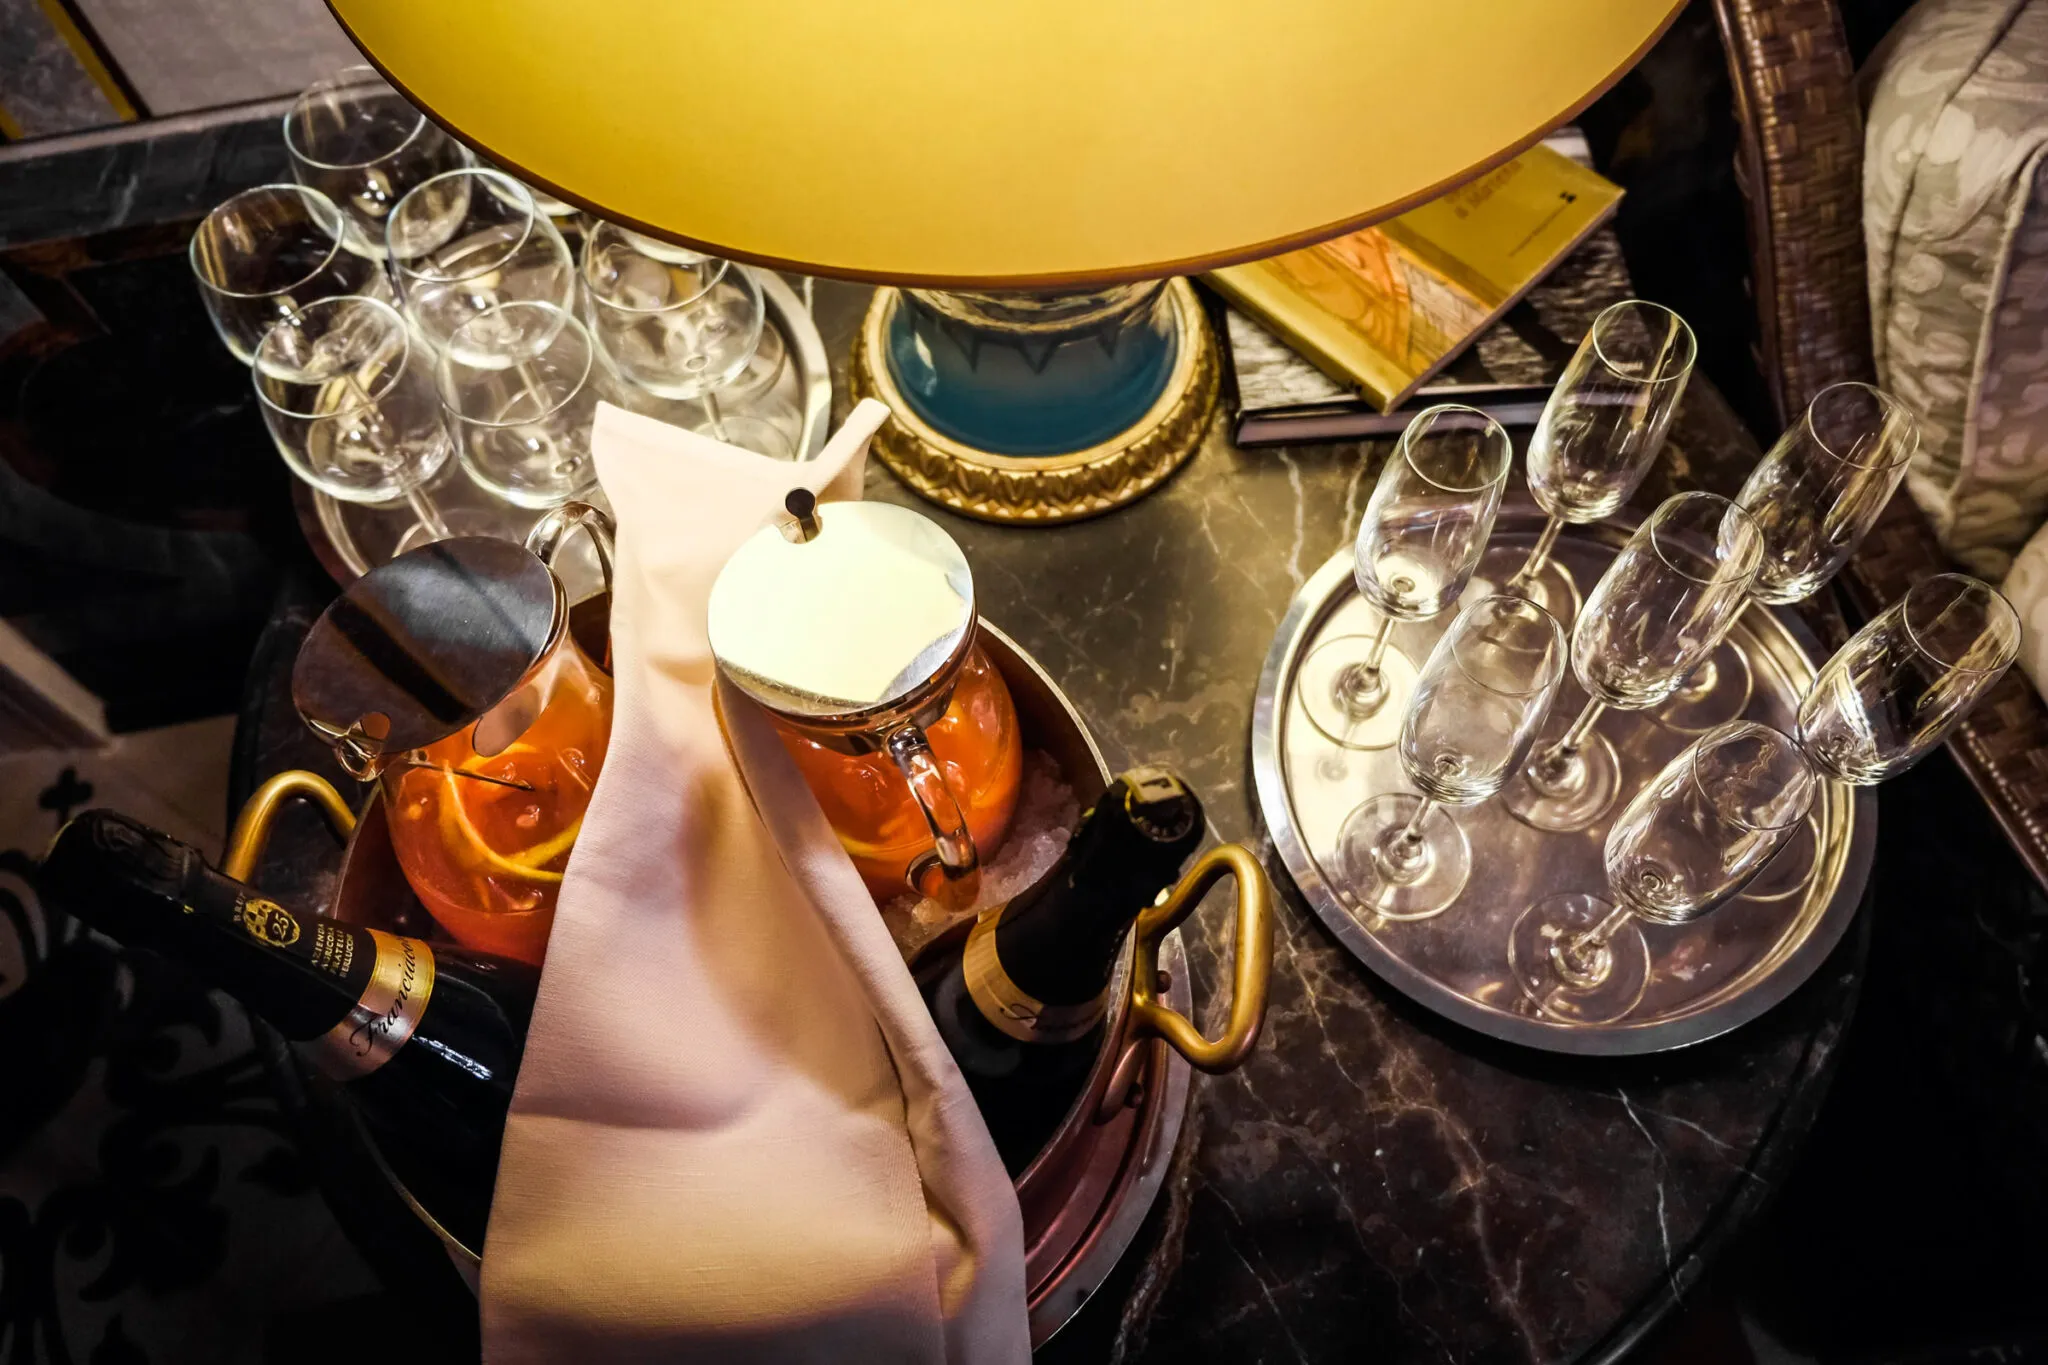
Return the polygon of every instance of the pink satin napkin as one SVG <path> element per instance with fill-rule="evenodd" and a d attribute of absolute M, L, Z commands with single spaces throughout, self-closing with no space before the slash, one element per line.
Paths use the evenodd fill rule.
<path fill-rule="evenodd" d="M 600 408 L 592 446 L 620 527 L 612 629 L 617 697 L 609 753 L 567 872 L 503 1149 L 480 1281 L 484 1358 L 493 1365 L 634 1362 L 939 1362 L 1012 1365 L 1029 1359 L 1021 1220 L 1012 1185 L 872 901 L 761 711 L 717 678 L 705 631 L 706 596 L 725 559 L 801 485 L 826 498 L 858 498 L 869 439 L 888 412 L 869 399 L 812 463 L 777 462 L 610 407 Z"/>

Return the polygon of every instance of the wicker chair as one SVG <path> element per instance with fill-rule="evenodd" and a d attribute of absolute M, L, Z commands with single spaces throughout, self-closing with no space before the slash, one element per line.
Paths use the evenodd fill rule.
<path fill-rule="evenodd" d="M 1861 209 L 1863 133 L 1852 62 L 1836 0 L 1715 0 L 1741 133 L 1736 177 L 1746 199 L 1758 320 L 1757 358 L 1781 420 L 1799 414 L 1819 389 L 1840 380 L 1874 380 Z M 2048 887 L 2048 705 L 2016 668 L 1951 738 L 1950 749 L 2038 881 Z M 1918 506 L 1902 494 L 1894 499 L 1842 577 L 1853 604 L 1867 615 L 1896 600 L 1917 580 L 1952 567 Z"/>

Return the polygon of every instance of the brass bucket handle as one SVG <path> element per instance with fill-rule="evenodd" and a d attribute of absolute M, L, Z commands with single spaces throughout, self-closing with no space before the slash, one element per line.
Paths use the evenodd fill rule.
<path fill-rule="evenodd" d="M 1258 859 L 1242 844 L 1228 843 L 1208 850 L 1163 901 L 1140 913 L 1136 926 L 1123 1052 L 1096 1112 L 1102 1122 L 1133 1101 L 1149 1038 L 1156 1035 L 1199 1070 L 1216 1075 L 1235 1069 L 1251 1053 L 1266 1012 L 1272 952 L 1272 887 Z M 1161 1001 L 1158 957 L 1161 941 L 1194 911 L 1208 891 L 1225 876 L 1233 877 L 1237 890 L 1233 987 L 1229 1021 L 1220 1038 L 1206 1039 L 1194 1023 Z"/>
<path fill-rule="evenodd" d="M 238 813 L 221 865 L 221 872 L 236 881 L 247 882 L 261 857 L 284 804 L 294 798 L 311 800 L 320 810 L 337 836 L 345 840 L 353 833 L 357 818 L 337 789 L 324 778 L 305 769 L 280 772 L 260 785 Z"/>

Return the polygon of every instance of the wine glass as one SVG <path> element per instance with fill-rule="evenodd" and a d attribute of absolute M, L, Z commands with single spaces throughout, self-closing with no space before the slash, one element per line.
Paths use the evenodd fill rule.
<path fill-rule="evenodd" d="M 597 345 L 636 398 L 635 407 L 692 427 L 694 414 L 701 414 L 701 429 L 721 441 L 734 439 L 726 412 L 774 383 L 773 370 L 763 378 L 753 366 L 764 335 L 765 309 L 760 285 L 750 272 L 730 261 L 660 242 L 612 224 L 600 222 L 586 235 L 581 268 L 588 317 Z M 679 414 L 663 411 L 664 403 L 695 409 Z"/>
<path fill-rule="evenodd" d="M 1874 785 L 1912 766 L 1939 744 L 1999 680 L 2017 656 L 2021 635 L 2018 615 L 2004 596 L 1982 581 L 1949 572 L 1920 581 L 1902 599 L 1867 623 L 1822 667 L 1802 703 L 1797 720 L 1800 741 L 1814 765 L 1851 786 Z"/>
<path fill-rule="evenodd" d="M 1773 728 L 1751 721 L 1734 721 L 1710 731 L 1679 754 L 1631 800 L 1606 837 L 1604 859 L 1612 901 L 1587 893 L 1564 893 L 1538 902 L 1520 914 L 1509 934 L 1510 971 L 1529 1000 L 1546 1016 L 1571 1024 L 1596 1025 L 1622 1018 L 1640 1001 L 1650 975 L 1648 947 L 1633 919 L 1674 926 L 1702 917 L 1737 894 L 1805 819 L 1821 780 L 1799 745 Z"/>
<path fill-rule="evenodd" d="M 1758 463 L 1735 500 L 1757 521 L 1765 546 L 1751 597 L 1778 606 L 1808 599 L 1838 573 L 1866 536 L 1903 479 L 1919 444 L 1918 424 L 1904 404 L 1870 385 L 1847 381 L 1823 388 Z M 1754 682 L 1747 655 L 1730 640 L 1702 665 L 1659 714 L 1660 722 L 1682 732 L 1701 732 L 1738 715 L 1747 703 Z"/>
<path fill-rule="evenodd" d="M 522 184 L 501 172 L 485 169 L 464 169 L 443 173 L 418 185 L 399 203 L 386 224 L 385 241 L 399 300 L 406 315 L 436 351 L 443 349 L 464 322 L 502 303 L 541 300 L 572 310 L 576 289 L 574 265 L 565 242 Z"/>
<path fill-rule="evenodd" d="M 1537 828 L 1560 832 L 1586 828 L 1612 805 L 1621 786 L 1620 763 L 1611 744 L 1593 728 L 1607 707 L 1644 711 L 1665 700 L 1714 649 L 1739 616 L 1760 560 L 1763 540 L 1751 516 L 1729 500 L 1706 492 L 1689 492 L 1668 499 L 1645 520 L 1587 597 L 1573 629 L 1573 670 L 1590 700 L 1574 721 L 1546 725 L 1535 755 L 1506 789 L 1504 800 L 1512 815 Z"/>
<path fill-rule="evenodd" d="M 445 466 L 450 446 L 430 375 L 415 353 L 411 332 L 397 310 L 379 300 L 356 296 L 315 301 L 272 327 L 257 346 L 251 373 L 265 422 L 286 465 L 302 480 L 340 500 L 378 504 L 404 496 L 420 522 L 406 545 L 447 537 L 451 530 L 422 486 Z"/>
<path fill-rule="evenodd" d="M 296 181 L 323 193 L 340 208 L 346 223 L 344 242 L 350 251 L 375 260 L 385 257 L 385 222 L 397 203 L 420 182 L 464 165 L 464 150 L 365 65 L 353 65 L 310 86 L 294 100 L 283 120 L 283 133 Z"/>
<path fill-rule="evenodd" d="M 1538 601 L 1563 621 L 1571 621 L 1580 599 L 1567 567 L 1551 556 L 1564 525 L 1591 523 L 1612 515 L 1636 492 L 1661 449 L 1697 356 L 1692 329 L 1675 312 L 1645 300 L 1627 299 L 1609 306 L 1595 318 L 1550 396 L 1529 444 L 1526 472 L 1531 494 L 1549 519 L 1525 561 L 1501 588 Z"/>
<path fill-rule="evenodd" d="M 1420 671 L 1396 749 L 1403 769 L 1422 795 L 1387 792 L 1355 808 L 1340 831 L 1336 862 L 1347 898 L 1381 919 L 1401 921 L 1426 919 L 1447 909 L 1463 889 L 1472 868 L 1469 841 L 1454 817 L 1440 808 L 1474 806 L 1490 798 L 1521 765 L 1562 681 L 1567 652 L 1564 630 L 1546 610 L 1524 599 L 1503 593 L 1476 600 L 1462 610 Z"/>
<path fill-rule="evenodd" d="M 375 292 L 384 282 L 376 263 L 343 248 L 343 215 L 320 191 L 296 184 L 270 184 L 243 191 L 215 207 L 194 232 L 187 254 L 204 304 L 222 342 L 245 365 L 269 328 L 316 299 Z"/>
<path fill-rule="evenodd" d="M 1415 679 L 1414 663 L 1388 645 L 1395 621 L 1427 621 L 1458 601 L 1471 577 L 1491 532 L 1513 453 L 1503 427 L 1483 412 L 1456 404 L 1426 408 L 1411 421 L 1385 465 L 1363 515 L 1354 546 L 1355 579 L 1360 593 L 1381 615 L 1375 634 L 1342 636 L 1323 643 L 1304 660 L 1297 686 L 1307 714 L 1318 730 L 1347 749 L 1384 749 L 1395 742 Z"/>
<path fill-rule="evenodd" d="M 440 358 L 436 376 L 447 425 L 462 465 L 473 481 L 519 507 L 551 508 L 592 488 L 597 477 L 589 443 L 597 404 L 606 394 L 589 333 L 575 317 L 554 303 L 518 300 L 481 312 L 457 329 Z"/>
<path fill-rule="evenodd" d="M 525 190 L 535 207 L 549 219 L 566 243 L 573 245 L 581 241 L 586 225 L 586 219 L 581 209 L 495 164 L 473 156 L 473 163 L 503 172 Z"/>

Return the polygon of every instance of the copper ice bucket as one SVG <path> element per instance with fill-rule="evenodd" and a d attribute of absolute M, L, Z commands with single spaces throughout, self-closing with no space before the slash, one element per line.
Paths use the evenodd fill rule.
<path fill-rule="evenodd" d="M 1271 954 L 1270 885 L 1255 857 L 1233 843 L 1205 852 L 1170 896 L 1144 913 L 1120 952 L 1101 1052 L 1057 1129 L 1016 1180 L 1026 1238 L 1028 1299 L 1034 1347 L 1044 1343 L 1079 1310 L 1131 1243 L 1160 1190 L 1180 1136 L 1194 1069 L 1228 1072 L 1250 1052 L 1263 1019 Z M 291 797 L 311 797 L 349 837 L 330 913 L 334 918 L 435 940 L 446 937 L 414 897 L 392 853 L 382 803 L 371 801 L 356 821 L 332 786 L 312 773 L 293 771 L 267 781 L 242 809 L 223 866 L 233 876 L 249 878 L 281 805 Z M 1050 755 L 1084 808 L 1106 787 L 1113 776 L 1073 705 L 1028 654 L 984 620 L 980 643 L 1012 692 L 1026 744 Z M 1206 1040 L 1187 1017 L 1192 1007 L 1185 956 L 1174 931 L 1218 880 L 1233 879 L 1237 890 L 1233 995 L 1227 1028 L 1219 1039 Z M 424 1206 L 372 1143 L 363 1144 L 383 1176 L 440 1240 L 474 1289 L 484 1228 L 478 1219 Z M 966 934 L 963 924 L 936 942 Z"/>

